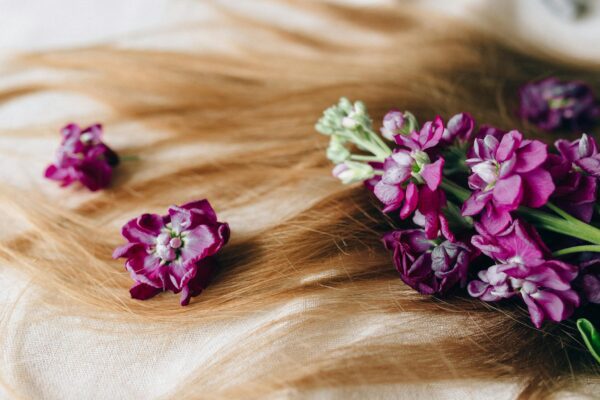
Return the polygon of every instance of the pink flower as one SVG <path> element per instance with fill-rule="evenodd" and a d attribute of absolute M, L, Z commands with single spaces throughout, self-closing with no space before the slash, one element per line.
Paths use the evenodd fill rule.
<path fill-rule="evenodd" d="M 593 177 L 600 178 L 600 154 L 596 142 L 593 137 L 583 134 L 581 138 L 571 142 L 561 139 L 556 141 L 555 145 L 563 158 L 564 159 L 572 163 L 573 168 Z"/>
<path fill-rule="evenodd" d="M 527 306 L 533 324 L 539 329 L 546 319 L 559 322 L 569 317 L 580 304 L 580 298 L 570 285 L 577 276 L 577 267 L 560 261 L 545 259 L 548 253 L 535 229 L 517 220 L 504 231 L 498 234 L 492 235 L 480 224 L 476 225 L 479 235 L 472 237 L 472 244 L 498 263 L 478 273 L 479 280 L 469 281 L 468 290 L 470 295 L 486 301 L 496 301 L 517 296 L 521 298 Z"/>
<path fill-rule="evenodd" d="M 581 139 L 570 142 L 566 140 L 559 140 L 554 143 L 560 154 L 550 154 L 546 166 L 553 178 L 556 188 L 552 196 L 557 205 L 574 216 L 588 223 L 592 218 L 597 197 L 597 181 L 600 176 L 600 156 L 594 139 L 584 134 Z"/>
<path fill-rule="evenodd" d="M 474 129 L 475 122 L 472 116 L 468 113 L 461 113 L 456 115 L 455 115 L 448 120 L 447 126 L 442 137 L 442 142 L 449 144 L 456 142 L 461 143 L 467 143 L 470 139 Z"/>
<path fill-rule="evenodd" d="M 69 124 L 62 129 L 63 139 L 57 153 L 56 162 L 46 168 L 45 177 L 49 179 L 59 181 L 63 187 L 68 186 L 74 182 L 78 181 L 90 190 L 95 191 L 107 187 L 110 183 L 112 175 L 112 170 L 119 162 L 119 156 L 101 141 L 102 128 L 100 124 L 93 125 L 83 130 L 76 124 Z"/>
<path fill-rule="evenodd" d="M 427 238 L 426 232 L 419 229 L 393 231 L 384 235 L 382 239 L 386 249 L 393 251 L 393 260 L 402 280 L 408 285 L 422 294 L 444 294 L 457 285 L 465 287 L 469 265 L 473 255 L 473 249 L 464 243 L 445 241 L 437 246 Z"/>
<path fill-rule="evenodd" d="M 385 161 L 383 166 L 384 174 L 375 184 L 371 181 L 367 184 L 373 187 L 374 194 L 384 205 L 383 212 L 389 212 L 400 209 L 399 214 L 402 219 L 408 218 L 418 209 L 425 218 L 426 233 L 430 239 L 436 238 L 440 231 L 449 239 L 453 238 L 442 210 L 446 203 L 445 195 L 438 188 L 441 182 L 444 160 L 441 156 L 432 162 L 431 156 L 427 151 L 438 145 L 444 131 L 444 127 L 441 118 L 437 117 L 434 121 L 425 123 L 421 130 L 412 132 L 410 136 L 396 135 L 395 139 L 402 148 L 398 149 L 389 157 Z"/>
<path fill-rule="evenodd" d="M 472 157 L 466 161 L 471 168 L 472 174 L 469 178 L 469 186 L 474 192 L 462 207 L 463 215 L 470 216 L 481 214 L 481 220 L 492 233 L 502 231 L 511 221 L 510 212 L 516 209 L 521 205 L 537 208 L 546 204 L 555 187 L 549 172 L 542 167 L 548 157 L 546 145 L 536 140 L 523 140 L 522 134 L 517 131 L 512 131 L 502 135 L 499 140 L 495 135 L 489 135 L 475 140 L 472 151 Z"/>
<path fill-rule="evenodd" d="M 218 222 L 216 214 L 207 200 L 190 202 L 182 206 L 170 206 L 167 215 L 144 214 L 124 225 L 121 233 L 129 242 L 113 252 L 113 258 L 126 258 L 126 268 L 136 283 L 130 290 L 132 298 L 143 300 L 150 298 L 162 291 L 181 292 L 181 305 L 187 305 L 191 297 L 198 295 L 207 286 L 216 266 L 213 256 L 228 242 L 230 230 L 227 223 Z"/>

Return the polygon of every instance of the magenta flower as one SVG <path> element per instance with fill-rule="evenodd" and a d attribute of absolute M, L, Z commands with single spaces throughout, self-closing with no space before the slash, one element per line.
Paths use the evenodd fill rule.
<path fill-rule="evenodd" d="M 59 181 L 63 187 L 68 186 L 78 181 L 90 190 L 95 191 L 106 187 L 110 184 L 113 168 L 120 162 L 117 154 L 101 141 L 102 133 L 102 126 L 98 124 L 90 126 L 83 130 L 76 124 L 69 124 L 62 129 L 63 138 L 56 157 L 56 162 L 46 168 L 45 177 L 49 179 Z"/>
<path fill-rule="evenodd" d="M 391 110 L 384 116 L 381 130 L 381 134 L 388 140 L 393 141 L 395 136 L 401 134 L 403 128 L 406 124 L 406 121 L 404 115 L 401 111 L 395 110 Z"/>
<path fill-rule="evenodd" d="M 597 253 L 585 253 L 583 255 L 588 259 L 580 264 L 580 274 L 577 285 L 583 299 L 590 303 L 600 304 L 600 255 Z"/>
<path fill-rule="evenodd" d="M 474 130 L 475 122 L 472 116 L 468 113 L 462 113 L 455 115 L 448 120 L 447 126 L 442 136 L 442 142 L 449 144 L 456 142 L 461 143 L 467 143 L 470 139 Z"/>
<path fill-rule="evenodd" d="M 399 214 L 402 219 L 408 218 L 418 209 L 425 217 L 426 231 L 430 239 L 436 238 L 441 228 L 444 235 L 449 239 L 454 239 L 447 228 L 447 221 L 441 210 L 446 204 L 445 196 L 438 188 L 441 182 L 444 163 L 444 158 L 438 157 L 433 163 L 428 151 L 438 145 L 444 131 L 442 120 L 438 116 L 434 121 L 425 123 L 421 130 L 412 132 L 410 136 L 395 135 L 396 142 L 404 148 L 398 149 L 384 161 L 382 178 L 373 186 L 374 195 L 384 204 L 383 212 L 389 212 L 400 209 Z"/>
<path fill-rule="evenodd" d="M 560 154 L 550 154 L 547 163 L 547 167 L 553 177 L 556 189 L 552 196 L 556 204 L 574 216 L 588 223 L 592 218 L 597 197 L 597 181 L 600 176 L 600 156 L 594 139 L 585 134 L 579 139 L 571 142 L 563 139 L 556 141 L 555 145 Z"/>
<path fill-rule="evenodd" d="M 587 84 L 577 81 L 560 81 L 556 78 L 549 78 L 526 84 L 519 90 L 520 104 L 519 115 L 545 130 L 554 130 L 564 126 L 574 131 L 588 126 L 600 117 L 600 107 L 591 89 Z"/>
<path fill-rule="evenodd" d="M 198 295 L 207 286 L 216 266 L 213 256 L 228 242 L 230 230 L 227 223 L 218 222 L 216 214 L 207 200 L 190 202 L 182 206 L 170 206 L 167 215 L 144 214 L 124 225 L 121 233 L 129 242 L 113 252 L 113 258 L 126 258 L 126 268 L 136 283 L 130 290 L 132 298 L 143 300 L 150 298 L 162 291 L 181 292 L 181 305 L 187 305 L 192 297 Z"/>
<path fill-rule="evenodd" d="M 596 142 L 593 137 L 583 134 L 581 138 L 571 142 L 561 139 L 556 141 L 555 145 L 563 158 L 564 159 L 572 163 L 572 168 L 579 171 L 594 177 L 600 178 L 600 154 Z"/>
<path fill-rule="evenodd" d="M 402 280 L 412 288 L 423 294 L 444 294 L 459 283 L 462 288 L 466 283 L 468 269 L 473 253 L 471 248 L 464 243 L 445 241 L 435 247 L 433 242 L 429 241 L 424 230 L 414 229 L 412 230 L 394 231 L 386 234 L 382 239 L 386 249 L 393 251 L 393 260 Z"/>
<path fill-rule="evenodd" d="M 468 290 L 470 295 L 491 302 L 518 296 L 526 303 L 533 325 L 539 328 L 546 319 L 559 322 L 571 316 L 580 303 L 579 297 L 570 285 L 577 275 L 577 267 L 560 261 L 546 259 L 548 251 L 534 229 L 517 219 L 503 232 L 493 235 L 480 224 L 475 226 L 480 234 L 472 237 L 472 244 L 498 263 L 478 273 L 479 280 L 469 281 Z"/>
<path fill-rule="evenodd" d="M 464 216 L 473 216 L 481 213 L 481 222 L 485 224 L 488 230 L 494 233 L 503 230 L 511 221 L 510 212 L 516 209 L 521 205 L 537 208 L 543 206 L 555 189 L 550 173 L 542 167 L 548 157 L 546 145 L 536 140 L 523 140 L 522 134 L 517 131 L 512 131 L 501 136 L 500 140 L 494 135 L 489 135 L 475 140 L 472 151 L 472 157 L 467 160 L 473 174 L 469 178 L 469 186 L 474 192 L 464 204 L 462 211 Z"/>

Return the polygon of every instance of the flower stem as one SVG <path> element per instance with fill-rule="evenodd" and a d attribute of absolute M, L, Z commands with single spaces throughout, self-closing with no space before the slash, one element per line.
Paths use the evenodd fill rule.
<path fill-rule="evenodd" d="M 375 156 L 359 155 L 351 155 L 350 158 L 352 160 L 358 161 L 377 162 L 381 162 L 381 160 L 380 158 Z"/>
<path fill-rule="evenodd" d="M 555 205 L 550 202 L 549 202 L 545 204 L 547 205 L 546 206 L 557 214 L 561 216 L 566 220 L 573 221 L 579 221 L 574 217 Z"/>
<path fill-rule="evenodd" d="M 545 212 L 524 207 L 520 207 L 518 211 L 521 215 L 534 224 L 536 227 L 572 237 L 578 238 L 593 244 L 600 245 L 600 229 L 576 219 L 570 220 L 559 218 Z"/>
<path fill-rule="evenodd" d="M 441 187 L 447 192 L 452 194 L 457 200 L 464 203 L 470 196 L 471 192 L 448 179 L 443 179 L 441 183 Z"/>
<path fill-rule="evenodd" d="M 600 229 L 577 219 L 571 216 L 569 220 L 538 210 L 525 207 L 520 207 L 517 212 L 538 228 L 581 239 L 585 241 L 596 245 L 600 245 Z M 441 185 L 442 189 L 451 194 L 459 201 L 463 202 L 467 200 L 471 193 L 470 191 L 447 179 L 443 179 Z M 563 213 L 565 212 L 559 209 Z"/>
<path fill-rule="evenodd" d="M 559 256 L 577 253 L 584 252 L 600 252 L 600 245 L 580 245 L 582 246 L 577 246 L 561 249 L 556 251 L 551 254 L 554 256 Z"/>

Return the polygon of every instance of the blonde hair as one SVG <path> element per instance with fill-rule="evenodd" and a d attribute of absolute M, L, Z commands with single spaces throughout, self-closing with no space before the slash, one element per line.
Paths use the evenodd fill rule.
<path fill-rule="evenodd" d="M 421 296 L 402 284 L 378 238 L 393 225 L 362 187 L 344 187 L 330 176 L 331 166 L 324 156 L 327 140 L 312 129 L 322 110 L 342 96 L 364 100 L 376 122 L 390 108 L 410 109 L 421 119 L 469 110 L 479 122 L 535 133 L 513 116 L 516 88 L 525 81 L 548 74 L 585 77 L 599 84 L 590 71 L 546 63 L 504 47 L 494 40 L 458 23 L 400 8 L 358 10 L 330 4 L 295 2 L 292 6 L 323 18 L 336 27 L 337 35 L 291 30 L 218 8 L 227 26 L 234 26 L 241 35 L 232 41 L 239 46 L 229 53 L 201 54 L 108 46 L 24 55 L 14 62 L 15 68 L 44 68 L 67 73 L 67 77 L 9 89 L 0 95 L 3 102 L 27 94 L 55 90 L 83 92 L 111 108 L 104 120 L 106 141 L 121 154 L 136 154 L 141 160 L 120 164 L 110 189 L 91 195 L 77 189 L 23 188 L 5 183 L 0 189 L 1 216 L 21 227 L 0 239 L 0 261 L 29 277 L 28 292 L 37 292 L 32 301 L 47 311 L 47 317 L 66 315 L 113 322 L 116 330 L 131 331 L 130 327 L 156 334 L 205 326 L 296 304 L 286 315 L 260 323 L 244 338 L 193 373 L 187 384 L 165 397 L 241 398 L 275 396 L 330 388 L 479 379 L 521 383 L 520 398 L 545 397 L 559 388 L 585 391 L 584 380 L 598 384 L 598 368 L 585 353 L 571 324 L 549 326 L 543 331 L 533 330 L 523 310 L 507 304 L 498 309 L 460 294 L 443 299 Z M 132 283 L 120 260 L 111 260 L 112 250 L 122 242 L 118 229 L 125 221 L 144 212 L 162 213 L 169 205 L 202 198 L 210 199 L 221 219 L 230 223 L 232 239 L 219 256 L 221 271 L 208 289 L 184 308 L 173 294 L 164 294 L 147 301 L 130 300 L 128 290 Z M 54 139 L 60 126 L 53 124 L 6 131 L 3 135 Z M 334 342 L 346 323 L 374 322 L 378 321 L 368 335 Z M 238 363 L 253 353 L 261 367 L 240 373 Z M 3 374 L 4 385 L 17 397 L 26 393 Z M 406 343 L 406 335 L 420 336 L 419 342 Z M 320 351 L 318 346 L 326 341 L 332 350 Z"/>

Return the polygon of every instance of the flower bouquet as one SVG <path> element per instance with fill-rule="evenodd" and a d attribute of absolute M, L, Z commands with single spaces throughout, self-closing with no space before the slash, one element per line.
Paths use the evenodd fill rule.
<path fill-rule="evenodd" d="M 382 239 L 384 246 L 393 253 L 393 261 L 402 281 L 424 295 L 445 295 L 451 291 L 463 289 L 471 296 L 486 302 L 498 302 L 513 298 L 524 303 L 535 327 L 541 328 L 545 321 L 559 322 L 576 316 L 587 347 L 600 363 L 600 337 L 584 311 L 600 303 L 600 225 L 596 221 L 600 208 L 596 201 L 600 174 L 600 155 L 595 139 L 585 134 L 573 141 L 558 139 L 553 150 L 541 141 L 527 138 L 517 130 L 506 131 L 490 126 L 478 126 L 469 113 L 455 114 L 446 122 L 439 116 L 420 125 L 411 112 L 394 110 L 385 114 L 379 135 L 375 130 L 364 104 L 343 98 L 337 104 L 327 109 L 316 125 L 317 131 L 330 137 L 327 156 L 335 165 L 332 174 L 346 184 L 362 182 L 380 202 L 383 211 L 404 222 L 401 229 L 386 233 Z M 556 107 L 548 115 L 555 127 L 566 113 L 557 114 Z M 564 102 L 554 104 L 561 107 L 573 106 Z"/>

